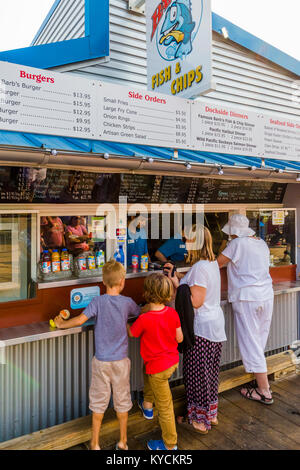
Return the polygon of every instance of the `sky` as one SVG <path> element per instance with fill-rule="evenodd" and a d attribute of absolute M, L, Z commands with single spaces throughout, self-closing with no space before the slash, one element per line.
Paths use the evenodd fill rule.
<path fill-rule="evenodd" d="M 212 0 L 212 8 L 214 12 L 292 56 L 300 60 L 300 0 Z M 54 2 L 53 0 L 1 0 L 0 27 L 0 51 L 14 49 L 29 46 L 49 10 Z"/>

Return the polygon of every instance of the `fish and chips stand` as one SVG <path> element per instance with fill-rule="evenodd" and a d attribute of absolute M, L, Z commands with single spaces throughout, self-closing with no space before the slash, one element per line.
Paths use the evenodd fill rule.
<path fill-rule="evenodd" d="M 201 213 L 203 222 L 211 231 L 214 239 L 214 251 L 217 256 L 227 241 L 221 230 L 232 213 L 243 213 L 249 218 L 251 226 L 270 248 L 270 272 L 274 282 L 275 299 L 273 319 L 266 351 L 270 355 L 286 350 L 297 337 L 300 282 L 297 278 L 297 256 L 299 252 L 297 229 L 299 225 L 300 123 L 293 116 L 254 112 L 229 104 L 191 101 L 131 87 L 126 87 L 8 63 L 0 63 L 1 97 L 0 122 L 0 442 L 83 416 L 88 415 L 88 391 L 90 379 L 90 365 L 94 350 L 92 322 L 69 330 L 50 329 L 49 321 L 63 309 L 68 309 L 72 315 L 78 315 L 94 296 L 106 292 L 102 282 L 102 266 L 122 245 L 125 266 L 127 266 L 126 241 L 129 216 L 142 214 L 146 220 L 148 249 L 152 262 L 160 246 L 184 227 L 183 210 L 192 222 Z M 231 306 L 227 300 L 227 269 L 222 269 L 222 307 L 225 315 L 227 340 L 223 347 L 222 368 L 233 368 L 241 362 L 235 334 Z M 143 303 L 143 281 L 150 271 L 161 267 L 152 263 L 147 270 L 127 268 L 125 294 L 139 303 Z M 129 356 L 132 362 L 131 387 L 134 399 L 143 388 L 142 367 L 138 340 L 129 340 Z M 181 366 L 171 380 L 173 384 L 181 383 L 182 370 Z M 180 273 L 189 270 L 183 261 L 176 265 Z M 162 232 L 166 225 L 171 226 L 168 234 Z"/>

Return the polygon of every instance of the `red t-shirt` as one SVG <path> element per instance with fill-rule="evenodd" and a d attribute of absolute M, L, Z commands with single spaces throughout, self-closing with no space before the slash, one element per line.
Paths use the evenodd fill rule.
<path fill-rule="evenodd" d="M 159 311 L 150 311 L 141 315 L 134 323 L 131 327 L 131 332 L 134 337 L 141 337 L 140 346 L 141 355 L 144 361 L 147 374 L 155 374 L 166 370 L 179 362 L 178 344 L 176 340 L 176 329 L 181 326 L 178 314 L 172 307 L 166 307 Z"/>

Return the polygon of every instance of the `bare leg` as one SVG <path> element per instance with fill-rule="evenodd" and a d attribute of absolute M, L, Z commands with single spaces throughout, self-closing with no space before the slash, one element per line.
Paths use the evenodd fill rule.
<path fill-rule="evenodd" d="M 153 403 L 145 401 L 143 401 L 143 408 L 146 409 L 152 409 L 153 407 Z"/>
<path fill-rule="evenodd" d="M 271 398 L 272 396 L 270 390 L 268 378 L 267 373 L 256 373 L 254 374 L 257 382 L 258 387 L 258 391 L 265 396 L 267 397 L 265 398 Z"/>
<path fill-rule="evenodd" d="M 92 419 L 92 434 L 91 445 L 91 450 L 100 450 L 99 439 L 100 431 L 103 418 L 104 414 L 102 412 L 101 414 L 93 412 Z"/>
<path fill-rule="evenodd" d="M 127 428 L 128 416 L 128 412 L 121 413 L 117 412 L 117 416 L 119 421 L 120 427 L 120 440 L 118 443 L 118 447 L 121 449 L 126 450 L 128 449 L 127 444 Z"/>

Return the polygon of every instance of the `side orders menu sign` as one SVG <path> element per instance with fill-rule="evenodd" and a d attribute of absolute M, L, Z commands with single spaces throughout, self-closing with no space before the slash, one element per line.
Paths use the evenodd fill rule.
<path fill-rule="evenodd" d="M 148 90 L 180 97 L 190 98 L 211 90 L 212 74 L 212 25 L 211 0 L 146 0 L 147 47 Z"/>

